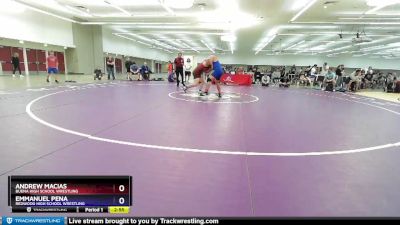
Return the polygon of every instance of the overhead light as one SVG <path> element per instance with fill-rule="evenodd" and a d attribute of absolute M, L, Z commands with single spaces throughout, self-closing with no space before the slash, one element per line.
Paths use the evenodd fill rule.
<path fill-rule="evenodd" d="M 238 39 L 237 38 L 235 35 L 231 34 L 227 35 L 221 36 L 221 40 L 227 42 L 234 42 Z"/>
<path fill-rule="evenodd" d="M 174 12 L 170 7 L 170 6 L 165 3 L 167 1 L 163 0 L 159 0 L 162 7 L 169 13 L 173 15 L 176 14 Z"/>
<path fill-rule="evenodd" d="M 20 44 L 24 44 L 24 41 L 22 40 L 19 41 Z"/>
<path fill-rule="evenodd" d="M 101 21 L 97 22 L 81 22 L 81 24 L 86 25 L 189 25 L 192 23 L 176 22 L 114 22 Z"/>
<path fill-rule="evenodd" d="M 307 5 L 310 1 L 311 0 L 295 0 L 297 1 L 293 1 L 293 3 L 291 5 L 291 11 L 297 11 L 301 9 Z"/>
<path fill-rule="evenodd" d="M 72 6 L 66 5 L 65 7 L 71 11 L 78 15 L 89 17 L 93 17 L 94 16 L 90 14 L 88 10 L 81 10 L 77 8 Z"/>
<path fill-rule="evenodd" d="M 46 43 L 45 42 L 44 47 L 47 47 L 49 45 Z"/>
<path fill-rule="evenodd" d="M 136 40 L 131 38 L 118 34 L 113 34 L 115 35 L 122 38 L 136 42 L 138 41 Z"/>
<path fill-rule="evenodd" d="M 302 40 L 302 41 L 292 45 L 292 46 L 289 47 L 284 50 L 289 50 L 295 47 L 304 43 L 305 41 L 306 40 Z"/>
<path fill-rule="evenodd" d="M 400 1 L 398 0 L 367 0 L 367 5 L 373 7 L 387 6 L 400 3 Z"/>
<path fill-rule="evenodd" d="M 187 44 L 180 40 L 178 40 L 176 41 L 183 45 L 187 48 L 188 48 L 198 53 L 200 53 L 200 52 Z"/>
<path fill-rule="evenodd" d="M 311 0 L 306 6 L 293 17 L 290 21 L 291 22 L 295 21 L 298 17 L 299 17 L 313 5 L 318 1 L 316 0 Z"/>
<path fill-rule="evenodd" d="M 104 1 L 105 3 L 116 9 L 117 9 L 122 12 L 128 16 L 132 16 L 133 15 L 119 6 L 111 3 L 108 1 Z"/>
<path fill-rule="evenodd" d="M 64 20 L 70 22 L 74 23 L 78 23 L 78 22 L 72 19 L 57 15 L 53 13 L 48 12 L 32 6 L 25 4 L 21 2 L 17 2 L 27 8 L 40 13 L 51 16 Z"/>
<path fill-rule="evenodd" d="M 1 1 L 1 5 L 0 10 L 1 11 L 12 13 L 23 13 L 26 9 L 26 7 L 24 5 L 17 2 L 13 0 L 3 0 L 5 1 Z M 13 10 L 10 10 L 11 9 Z"/>
<path fill-rule="evenodd" d="M 230 42 L 230 48 L 232 55 L 234 52 L 234 46 L 233 42 Z"/>
<path fill-rule="evenodd" d="M 66 46 L 64 46 L 65 51 L 68 47 Z"/>
<path fill-rule="evenodd" d="M 271 37 L 259 48 L 258 49 L 255 54 L 256 55 L 270 43 L 275 39 L 277 35 L 273 35 L 275 36 Z"/>
<path fill-rule="evenodd" d="M 192 7 L 193 7 L 194 0 L 164 0 L 164 4 L 170 7 L 170 8 L 179 9 L 188 9 Z"/>
<path fill-rule="evenodd" d="M 201 40 L 201 41 L 212 53 L 216 53 L 215 52 L 205 41 Z"/>

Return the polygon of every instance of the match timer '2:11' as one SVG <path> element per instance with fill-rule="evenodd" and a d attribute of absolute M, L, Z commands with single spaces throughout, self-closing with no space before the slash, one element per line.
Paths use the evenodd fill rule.
<path fill-rule="evenodd" d="M 132 204 L 132 176 L 9 176 L 8 181 L 8 205 L 12 208 L 12 212 L 45 213 L 59 213 L 63 212 L 80 213 L 117 213 L 116 208 L 119 213 L 125 213 L 129 212 L 129 208 Z"/>

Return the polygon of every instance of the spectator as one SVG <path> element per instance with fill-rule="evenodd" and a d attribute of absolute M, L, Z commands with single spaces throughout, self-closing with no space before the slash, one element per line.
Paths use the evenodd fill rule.
<path fill-rule="evenodd" d="M 270 77 L 270 75 L 269 77 L 266 73 L 263 77 L 262 75 L 261 82 L 262 86 L 264 86 L 268 87 L 270 84 L 270 79 L 271 81 Z"/>
<path fill-rule="evenodd" d="M 343 72 L 344 66 L 342 65 L 338 65 L 337 69 L 336 70 L 336 83 L 337 87 L 341 89 L 343 85 Z"/>
<path fill-rule="evenodd" d="M 188 58 L 184 66 L 185 72 L 185 82 L 188 82 L 190 78 L 191 74 L 192 67 L 191 60 Z"/>
<path fill-rule="evenodd" d="M 103 75 L 103 74 L 100 68 L 99 67 L 95 69 L 94 72 L 94 80 L 99 79 L 97 80 L 101 80 Z"/>
<path fill-rule="evenodd" d="M 144 62 L 144 64 L 141 68 L 140 72 L 144 80 L 150 81 L 150 74 L 152 73 L 150 69 L 147 65 L 147 62 Z"/>
<path fill-rule="evenodd" d="M 293 65 L 291 68 L 289 73 L 294 75 L 295 73 L 296 75 L 297 70 L 296 72 L 297 68 L 296 70 L 296 65 Z"/>
<path fill-rule="evenodd" d="M 310 82 L 312 88 L 314 85 L 315 80 L 316 82 L 316 78 L 318 74 L 317 71 L 317 67 L 318 67 L 316 63 L 310 70 L 310 75 L 308 77 L 309 82 Z"/>
<path fill-rule="evenodd" d="M 19 55 L 16 51 L 13 55 L 11 62 L 12 60 L 13 70 L 13 77 L 15 77 L 15 73 L 18 68 L 19 74 L 21 78 L 24 77 L 21 72 L 20 65 Z"/>
<path fill-rule="evenodd" d="M 114 65 L 115 65 L 114 58 L 113 60 L 112 56 L 108 56 L 106 62 L 107 72 L 108 76 L 108 80 L 110 80 L 112 75 L 113 80 L 115 80 Z"/>
<path fill-rule="evenodd" d="M 47 58 L 47 71 L 48 73 L 46 81 L 47 82 L 49 83 L 50 82 L 49 77 L 50 79 L 51 74 L 54 74 L 55 78 L 55 82 L 58 83 L 59 83 L 58 78 L 58 67 L 59 65 L 58 58 L 55 56 L 53 51 L 51 51 L 50 50 L 49 55 Z"/>
<path fill-rule="evenodd" d="M 167 66 L 168 76 L 168 81 L 171 82 L 175 82 L 174 72 L 173 69 L 173 65 L 171 61 L 169 61 Z"/>
<path fill-rule="evenodd" d="M 131 81 L 133 80 L 131 76 L 136 75 L 138 75 L 138 81 L 142 80 L 141 79 L 140 69 L 137 65 L 136 62 L 132 61 L 134 62 L 131 62 L 130 67 L 129 80 Z"/>
<path fill-rule="evenodd" d="M 130 67 L 132 63 L 132 62 L 128 56 L 125 62 L 125 67 L 127 71 L 127 79 L 131 80 L 131 76 L 130 76 L 131 74 Z"/>
<path fill-rule="evenodd" d="M 323 76 L 325 76 L 328 72 L 330 68 L 331 67 L 329 67 L 327 62 L 325 62 L 322 67 L 321 69 L 321 73 L 319 73 Z"/>
<path fill-rule="evenodd" d="M 347 91 L 352 91 L 356 92 L 359 88 L 360 84 L 361 70 L 362 69 L 357 69 L 357 70 L 350 74 L 350 82 L 349 82 Z"/>
<path fill-rule="evenodd" d="M 334 68 L 332 66 L 327 72 L 324 79 L 323 83 L 323 87 L 325 87 L 325 91 L 328 84 L 332 84 L 333 89 L 334 88 L 336 84 L 336 75 L 334 71 L 333 72 Z"/>
<path fill-rule="evenodd" d="M 373 80 L 374 76 L 373 71 L 371 67 L 369 67 L 366 74 L 365 75 L 363 79 L 363 83 L 365 84 L 365 88 L 369 88 L 367 87 L 373 88 L 373 82 L 374 84 Z"/>
<path fill-rule="evenodd" d="M 279 83 L 279 87 L 289 87 L 290 85 L 290 80 L 287 74 L 284 74 L 283 77 L 282 75 Z"/>

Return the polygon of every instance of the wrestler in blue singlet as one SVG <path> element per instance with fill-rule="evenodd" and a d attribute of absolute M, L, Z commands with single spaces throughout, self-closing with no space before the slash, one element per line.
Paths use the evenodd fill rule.
<path fill-rule="evenodd" d="M 221 65 L 219 61 L 215 61 L 217 62 L 213 62 L 213 75 L 212 73 L 213 77 L 217 80 L 221 80 L 220 79 L 223 74 L 223 70 Z"/>

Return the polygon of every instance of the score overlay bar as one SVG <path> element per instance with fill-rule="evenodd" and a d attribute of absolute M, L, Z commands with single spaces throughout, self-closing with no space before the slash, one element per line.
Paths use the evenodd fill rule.
<path fill-rule="evenodd" d="M 10 176 L 8 188 L 8 204 L 12 209 L 13 212 L 47 212 L 79 212 L 83 211 L 95 213 L 105 213 L 109 212 L 108 207 L 128 207 L 132 205 L 132 177 L 128 176 Z"/>

